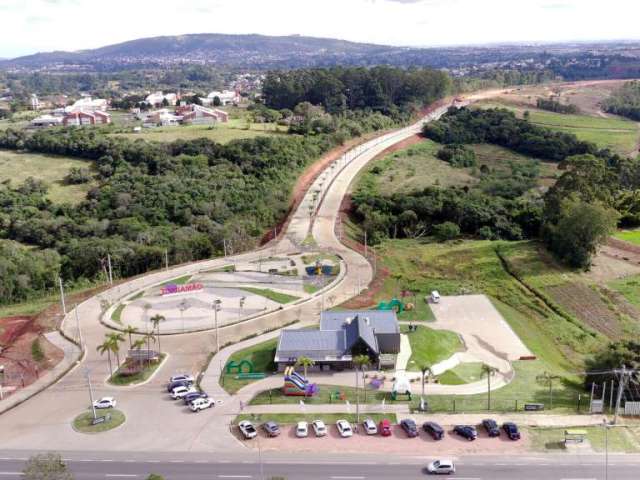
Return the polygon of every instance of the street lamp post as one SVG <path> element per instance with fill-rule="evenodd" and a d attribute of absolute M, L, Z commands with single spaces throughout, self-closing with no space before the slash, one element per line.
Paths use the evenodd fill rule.
<path fill-rule="evenodd" d="M 238 319 L 240 320 L 242 316 L 243 309 L 245 302 L 246 298 L 247 297 L 243 296 L 239 299 L 239 305 L 240 309 L 239 310 L 239 314 Z"/>
<path fill-rule="evenodd" d="M 216 353 L 218 353 L 220 349 L 219 339 L 218 322 L 218 311 L 221 310 L 221 306 L 222 302 L 220 299 L 216 299 L 213 303 L 214 315 L 214 324 L 216 340 Z"/>
<path fill-rule="evenodd" d="M 605 461 L 604 480 L 608 480 L 608 432 L 609 426 L 606 419 L 603 419 L 603 425 L 605 436 Z"/>

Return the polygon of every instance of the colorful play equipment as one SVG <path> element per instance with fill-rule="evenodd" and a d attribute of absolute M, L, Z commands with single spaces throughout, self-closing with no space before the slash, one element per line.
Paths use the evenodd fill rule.
<path fill-rule="evenodd" d="M 250 374 L 254 373 L 254 364 L 250 360 L 244 359 L 238 362 L 234 361 L 229 361 L 226 365 L 226 373 L 229 374 L 235 373 L 242 374 Z"/>
<path fill-rule="evenodd" d="M 317 385 L 309 382 L 306 378 L 296 372 L 293 367 L 286 367 L 284 373 L 284 381 L 283 394 L 289 396 L 314 396 L 320 391 Z"/>
<path fill-rule="evenodd" d="M 403 302 L 394 297 L 391 301 L 387 302 L 380 302 L 377 307 L 377 310 L 394 310 L 398 313 L 401 313 L 405 308 Z"/>
<path fill-rule="evenodd" d="M 411 390 L 411 385 L 408 379 L 404 376 L 397 376 L 393 384 L 391 395 L 392 400 L 398 400 L 399 395 L 406 395 L 410 402 L 412 397 Z"/>
<path fill-rule="evenodd" d="M 313 266 L 305 266 L 305 270 L 308 276 L 318 276 L 322 275 L 327 276 L 334 275 L 334 265 L 324 265 L 321 260 L 317 260 Z"/>

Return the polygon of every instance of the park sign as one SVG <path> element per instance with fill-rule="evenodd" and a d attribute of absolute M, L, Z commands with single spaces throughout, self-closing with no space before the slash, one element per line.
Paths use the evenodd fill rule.
<path fill-rule="evenodd" d="M 204 287 L 202 283 L 192 283 L 183 285 L 171 284 L 167 284 L 161 288 L 161 296 L 167 296 L 202 291 Z"/>

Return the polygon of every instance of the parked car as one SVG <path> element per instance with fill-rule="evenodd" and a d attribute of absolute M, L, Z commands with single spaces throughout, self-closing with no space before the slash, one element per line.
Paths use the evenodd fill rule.
<path fill-rule="evenodd" d="M 454 428 L 454 433 L 455 433 L 470 441 L 476 440 L 477 436 L 477 432 L 475 426 L 465 425 L 456 425 Z"/>
<path fill-rule="evenodd" d="M 438 291 L 432 291 L 430 297 L 431 302 L 436 304 L 440 302 L 440 295 Z"/>
<path fill-rule="evenodd" d="M 193 401 L 189 403 L 189 408 L 194 412 L 198 412 L 205 409 L 213 407 L 215 403 L 213 399 L 206 397 L 208 398 L 197 398 L 193 400 Z"/>
<path fill-rule="evenodd" d="M 312 422 L 312 426 L 316 437 L 321 437 L 327 435 L 327 429 L 325 423 L 321 420 L 315 420 Z"/>
<path fill-rule="evenodd" d="M 381 436 L 391 436 L 392 434 L 391 426 L 391 422 L 387 419 L 382 419 L 379 423 L 379 431 Z"/>
<path fill-rule="evenodd" d="M 429 463 L 427 467 L 427 471 L 431 474 L 451 474 L 455 473 L 455 467 L 454 463 L 450 460 L 446 459 L 440 459 Z"/>
<path fill-rule="evenodd" d="M 497 437 L 500 435 L 500 431 L 498 425 L 496 421 L 492 419 L 485 419 L 481 422 L 486 431 L 490 438 L 491 437 Z"/>
<path fill-rule="evenodd" d="M 279 435 L 280 435 L 280 431 L 279 427 L 277 423 L 273 421 L 268 421 L 263 424 L 263 428 L 269 437 L 275 437 Z"/>
<path fill-rule="evenodd" d="M 363 425 L 366 435 L 375 435 L 379 432 L 378 431 L 376 424 L 371 418 L 368 418 L 364 420 Z"/>
<path fill-rule="evenodd" d="M 183 386 L 179 386 L 175 388 L 171 391 L 171 396 L 174 400 L 183 398 L 186 395 L 192 393 L 196 393 L 197 391 L 196 389 L 192 387 Z"/>
<path fill-rule="evenodd" d="M 189 404 L 193 401 L 200 398 L 208 398 L 208 394 L 204 392 L 199 391 L 195 391 L 197 392 L 190 393 L 184 396 L 183 399 L 184 403 L 188 405 Z"/>
<path fill-rule="evenodd" d="M 336 425 L 339 432 L 340 436 L 344 438 L 353 436 L 353 431 L 351 426 L 349 422 L 345 420 L 341 419 L 336 422 Z"/>
<path fill-rule="evenodd" d="M 170 392 L 174 389 L 180 386 L 183 386 L 188 387 L 194 384 L 192 383 L 194 382 L 184 381 L 175 381 L 173 382 L 169 382 L 167 386 L 167 391 Z"/>
<path fill-rule="evenodd" d="M 116 406 L 116 401 L 114 397 L 104 397 L 100 399 L 95 401 L 94 401 L 93 405 L 95 409 L 100 409 L 115 408 Z"/>
<path fill-rule="evenodd" d="M 418 435 L 418 429 L 416 424 L 414 420 L 410 419 L 403 419 L 400 423 L 402 429 L 404 430 L 408 437 L 413 438 L 417 437 Z"/>
<path fill-rule="evenodd" d="M 503 429 L 507 435 L 509 439 L 514 440 L 519 440 L 521 437 L 521 435 L 516 424 L 512 422 L 505 422 L 503 425 Z"/>
<path fill-rule="evenodd" d="M 307 437 L 308 435 L 308 423 L 305 421 L 301 421 L 297 423 L 296 430 L 296 437 L 301 438 Z"/>
<path fill-rule="evenodd" d="M 241 432 L 245 439 L 251 439 L 257 436 L 257 431 L 251 422 L 247 420 L 246 420 L 239 422 L 238 426 Z"/>
<path fill-rule="evenodd" d="M 171 377 L 170 376 L 169 383 L 170 383 L 178 381 L 189 382 L 193 383 L 195 378 L 191 375 L 187 374 L 178 374 Z"/>
<path fill-rule="evenodd" d="M 443 440 L 445 432 L 443 428 L 437 423 L 428 421 L 428 422 L 423 423 L 423 430 L 428 434 L 435 440 Z"/>

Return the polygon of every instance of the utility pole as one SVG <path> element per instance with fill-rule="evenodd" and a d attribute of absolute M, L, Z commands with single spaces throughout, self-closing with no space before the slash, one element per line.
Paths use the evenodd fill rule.
<path fill-rule="evenodd" d="M 74 307 L 76 322 L 78 334 L 78 340 L 80 345 L 81 351 L 84 350 L 83 343 L 83 341 L 81 331 L 77 303 Z"/>
<path fill-rule="evenodd" d="M 67 312 L 66 309 L 64 291 L 62 279 L 59 275 L 58 279 L 60 291 L 61 298 L 61 302 L 63 313 L 66 317 Z"/>
<path fill-rule="evenodd" d="M 624 363 L 620 372 L 620 377 L 616 399 L 614 417 L 612 424 L 616 424 L 622 396 L 626 384 L 626 380 L 627 372 Z M 618 373 L 618 371 L 615 372 Z"/>
<path fill-rule="evenodd" d="M 169 269 L 168 254 L 168 249 L 165 249 L 164 253 L 165 265 L 165 269 L 167 270 Z"/>
<path fill-rule="evenodd" d="M 223 243 L 224 255 L 225 259 L 227 256 L 227 252 L 226 239 L 223 238 Z"/>
<path fill-rule="evenodd" d="M 220 348 L 219 340 L 218 319 L 218 312 L 221 308 L 221 303 L 223 302 L 219 299 L 215 299 L 213 303 L 214 313 L 214 324 L 216 339 L 216 354 L 219 352 Z"/>
<path fill-rule="evenodd" d="M 112 267 L 110 254 L 107 255 L 108 266 L 108 270 L 109 284 L 112 285 L 113 285 L 113 280 Z"/>
<path fill-rule="evenodd" d="M 85 368 L 85 373 L 87 381 L 89 393 L 91 405 L 94 421 L 97 417 L 95 408 L 94 404 L 92 387 L 90 379 L 90 372 L 88 368 Z"/>

